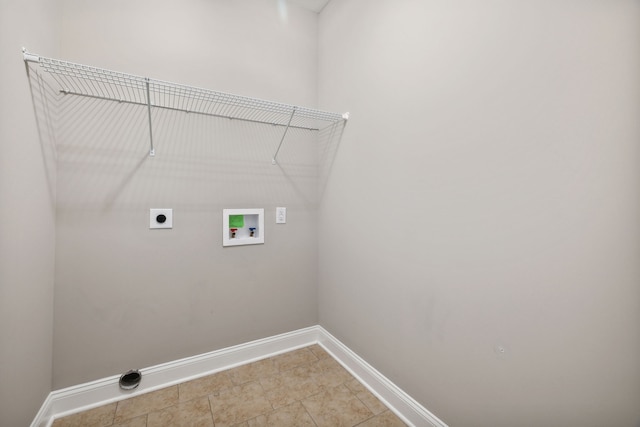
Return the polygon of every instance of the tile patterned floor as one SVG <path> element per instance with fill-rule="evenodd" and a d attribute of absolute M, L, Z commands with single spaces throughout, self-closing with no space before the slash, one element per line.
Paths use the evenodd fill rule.
<path fill-rule="evenodd" d="M 52 427 L 223 427 L 227 426 L 248 427 L 274 426 L 347 427 L 404 426 L 405 424 L 317 344 L 308 347 L 224 371 L 208 376 L 55 420 Z"/>

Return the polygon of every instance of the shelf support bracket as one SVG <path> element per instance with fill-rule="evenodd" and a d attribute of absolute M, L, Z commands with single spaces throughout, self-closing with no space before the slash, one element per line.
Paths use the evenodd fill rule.
<path fill-rule="evenodd" d="M 293 109 L 290 117 L 286 127 L 283 133 L 281 140 L 275 153 L 272 159 L 272 165 L 276 165 L 277 163 L 277 156 L 279 152 L 290 126 L 293 118 L 295 114 L 296 110 L 297 107 L 293 107 Z"/>
<path fill-rule="evenodd" d="M 146 91 L 147 99 L 148 121 L 149 125 L 150 149 L 149 155 L 153 157 L 154 155 L 155 157 L 155 151 L 153 143 L 152 125 L 151 110 L 151 104 L 149 84 L 149 78 L 145 78 Z"/>

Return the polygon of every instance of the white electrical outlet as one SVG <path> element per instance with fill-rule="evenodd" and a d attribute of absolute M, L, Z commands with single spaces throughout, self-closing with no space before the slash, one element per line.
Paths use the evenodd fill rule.
<path fill-rule="evenodd" d="M 149 229 L 172 229 L 172 209 L 150 209 L 150 220 Z"/>
<path fill-rule="evenodd" d="M 279 224 L 285 224 L 286 222 L 286 207 L 277 207 L 276 210 L 276 223 Z"/>

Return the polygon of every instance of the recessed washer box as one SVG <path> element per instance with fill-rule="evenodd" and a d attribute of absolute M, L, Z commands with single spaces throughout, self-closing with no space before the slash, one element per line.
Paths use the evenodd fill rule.
<path fill-rule="evenodd" d="M 223 239 L 223 246 L 233 246 L 259 244 L 264 244 L 264 209 L 223 209 L 223 216 L 222 233 Z"/>
<path fill-rule="evenodd" d="M 149 229 L 172 229 L 172 209 L 155 209 L 151 208 L 150 211 L 150 220 Z"/>

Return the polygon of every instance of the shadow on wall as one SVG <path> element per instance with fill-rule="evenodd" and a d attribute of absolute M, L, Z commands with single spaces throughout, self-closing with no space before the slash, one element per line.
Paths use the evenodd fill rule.
<path fill-rule="evenodd" d="M 242 120 L 204 113 L 180 102 L 200 102 L 181 86 L 173 84 L 174 92 L 156 91 L 154 96 L 172 97 L 168 106 L 142 103 L 145 81 L 130 89 L 127 82 L 101 82 L 98 70 L 92 76 L 68 83 L 64 80 L 84 71 L 84 66 L 71 65 L 68 74 L 53 74 L 41 64 L 29 64 L 29 72 L 43 83 L 33 86 L 34 99 L 41 100 L 46 92 L 53 100 L 37 101 L 48 108 L 43 123 L 50 123 L 56 151 L 56 244 L 53 370 L 53 387 L 59 388 L 111 375 L 136 367 L 149 366 L 317 323 L 316 279 L 317 263 L 317 217 L 320 171 L 326 175 L 331 168 L 318 162 L 331 163 L 343 127 L 329 128 L 300 124 L 290 127 L 278 152 L 286 124 L 265 120 Z M 264 208 L 269 226 L 265 244 L 230 249 L 222 247 L 222 210 L 226 208 Z M 150 208 L 173 208 L 173 229 L 149 231 Z M 286 226 L 275 226 L 275 206 L 286 206 L 290 215 Z M 198 95 L 215 97 L 215 92 L 202 90 Z M 222 110 L 236 106 L 216 101 Z M 151 156 L 150 123 L 155 155 Z M 277 150 L 277 165 L 271 164 Z"/>
<path fill-rule="evenodd" d="M 55 113 L 60 97 L 61 97 L 51 85 L 43 79 L 41 75 L 31 69 L 29 63 L 25 62 L 25 68 L 32 100 L 35 120 L 42 152 L 43 166 L 45 173 L 50 201 L 53 210 L 55 210 L 56 198 L 56 139 L 54 129 L 57 115 Z"/>
<path fill-rule="evenodd" d="M 327 182 L 330 175 L 340 142 L 346 126 L 347 120 L 343 121 L 337 122 L 320 130 L 318 134 L 319 159 L 318 164 L 319 196 L 319 200 L 322 199 Z"/>
<path fill-rule="evenodd" d="M 251 200 L 256 205 L 269 205 L 274 199 L 298 201 L 306 209 L 315 209 L 325 186 L 345 125 L 344 121 L 336 122 L 317 131 L 299 128 L 289 129 L 278 157 L 277 167 L 270 162 L 283 135 L 283 127 L 162 108 L 149 108 L 139 102 L 130 102 L 69 93 L 59 75 L 52 78 L 38 66 L 26 63 L 42 147 L 52 161 L 47 167 L 53 204 L 56 185 L 53 170 L 57 160 L 59 197 L 57 203 L 59 210 L 110 210 L 124 204 L 135 210 L 151 202 L 170 200 L 172 204 L 204 209 L 219 209 L 219 195 L 223 194 L 231 203 Z M 155 156 L 148 155 L 151 144 L 149 119 L 151 123 Z"/>

